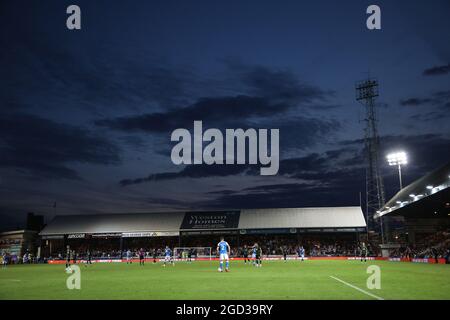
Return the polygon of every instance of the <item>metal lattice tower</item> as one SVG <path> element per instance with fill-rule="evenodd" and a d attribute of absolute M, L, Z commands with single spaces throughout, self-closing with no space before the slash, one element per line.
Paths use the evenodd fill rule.
<path fill-rule="evenodd" d="M 365 107 L 366 114 L 365 117 L 366 126 L 364 130 L 365 137 L 364 138 L 365 142 L 364 149 L 367 163 L 366 174 L 366 216 L 368 229 L 381 233 L 382 241 L 384 239 L 382 219 L 374 220 L 373 216 L 385 203 L 385 195 L 383 181 L 380 171 L 379 158 L 379 150 L 380 140 L 378 135 L 375 105 L 375 100 L 378 95 L 378 80 L 371 78 L 357 82 L 356 87 L 356 100 L 362 103 Z"/>

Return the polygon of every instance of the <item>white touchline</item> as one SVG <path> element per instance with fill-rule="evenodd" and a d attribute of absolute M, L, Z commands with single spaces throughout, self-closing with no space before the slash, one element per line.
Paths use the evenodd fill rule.
<path fill-rule="evenodd" d="M 23 280 L 18 279 L 0 279 L 0 281 L 4 281 L 19 282 Z"/>
<path fill-rule="evenodd" d="M 333 276 L 329 276 L 332 278 L 350 287 L 355 289 L 372 297 L 377 299 L 378 300 L 384 300 L 384 299 L 380 297 L 370 293 L 353 285 L 342 280 Z"/>

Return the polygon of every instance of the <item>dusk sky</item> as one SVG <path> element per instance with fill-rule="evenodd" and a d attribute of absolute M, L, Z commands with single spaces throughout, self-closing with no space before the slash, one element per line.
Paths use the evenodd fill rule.
<path fill-rule="evenodd" d="M 380 153 L 387 200 L 398 191 L 398 172 L 384 163 L 387 152 L 401 149 L 408 153 L 409 159 L 403 177 L 406 184 L 450 161 L 450 5 L 449 1 L 223 1 L 29 1 L 7 0 L 0 3 L 0 229 L 11 229 L 21 225 L 27 212 L 43 213 L 49 220 L 53 215 L 245 208 L 359 205 L 359 192 L 364 192 L 365 184 L 363 145 L 364 107 L 355 100 L 355 82 L 371 75 L 380 81 L 380 96 L 377 102 L 381 148 Z M 202 120 L 205 128 L 280 129 L 280 167 L 277 176 L 262 176 L 249 165 L 174 165 L 169 155 L 175 143 L 170 141 L 171 132 L 179 127 L 193 130 L 193 120 Z M 382 14 L 382 30 L 368 30 L 366 8 L 372 4 L 380 5 Z M 81 7 L 82 30 L 68 30 L 66 9 L 72 3 Z"/>

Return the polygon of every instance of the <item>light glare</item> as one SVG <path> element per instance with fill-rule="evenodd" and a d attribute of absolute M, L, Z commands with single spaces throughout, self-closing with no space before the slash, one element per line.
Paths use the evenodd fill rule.
<path fill-rule="evenodd" d="M 388 154 L 386 158 L 387 158 L 388 163 L 390 166 L 407 164 L 407 157 L 405 152 L 398 152 L 394 153 Z"/>

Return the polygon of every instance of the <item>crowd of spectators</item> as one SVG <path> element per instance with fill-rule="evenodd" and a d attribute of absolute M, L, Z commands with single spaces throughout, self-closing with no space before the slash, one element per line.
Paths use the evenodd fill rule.
<path fill-rule="evenodd" d="M 284 236 L 254 236 L 249 238 L 243 238 L 246 242 L 247 247 L 252 246 L 255 242 L 261 247 L 264 255 L 281 255 L 284 253 L 291 255 L 297 254 L 300 247 L 304 247 L 306 256 L 353 256 L 359 254 L 360 246 L 360 242 L 353 237 L 346 237 L 332 236 L 328 237 L 318 236 L 304 236 L 300 237 Z M 376 246 L 370 243 L 366 243 L 370 255 L 377 256 L 379 253 Z M 237 251 L 242 251 L 243 247 L 241 244 Z"/>
<path fill-rule="evenodd" d="M 303 246 L 306 255 L 315 257 L 326 256 L 355 256 L 359 254 L 360 242 L 353 237 L 332 237 L 326 238 L 322 236 L 298 237 L 290 235 L 246 235 L 238 238 L 231 236 L 225 239 L 230 243 L 231 249 L 231 256 L 237 257 L 243 255 L 245 246 L 251 255 L 251 249 L 256 242 L 261 247 L 264 256 L 288 254 L 286 255 L 297 255 L 300 247 Z M 164 249 L 167 244 L 172 249 L 180 246 L 179 239 L 175 238 L 129 239 L 123 243 L 121 252 L 118 244 L 109 242 L 97 243 L 89 246 L 84 242 L 71 243 L 71 249 L 75 250 L 78 259 L 83 259 L 89 249 L 93 258 L 108 259 L 113 259 L 122 258 L 129 249 L 135 257 L 141 248 L 146 252 L 147 257 L 152 257 L 155 255 L 159 257 L 164 255 Z M 216 256 L 216 248 L 218 240 L 214 237 L 187 237 L 183 240 L 182 247 L 206 247 L 211 248 L 211 255 Z M 370 243 L 366 243 L 370 257 L 379 255 L 378 246 Z M 65 249 L 61 248 L 52 258 L 65 259 Z M 209 249 L 198 253 L 205 256 L 209 255 Z M 182 250 L 178 250 L 176 255 L 181 254 Z"/>
<path fill-rule="evenodd" d="M 445 258 L 448 260 L 449 256 L 450 242 L 450 231 L 441 231 L 428 236 L 423 237 L 416 242 L 416 245 L 412 246 L 408 245 L 401 246 L 401 247 L 391 252 L 391 257 L 404 258 L 408 259 L 417 258 Z"/>
<path fill-rule="evenodd" d="M 361 243 L 354 236 L 344 235 L 291 235 L 239 235 L 231 235 L 225 239 L 231 244 L 231 257 L 243 257 L 245 248 L 251 257 L 251 247 L 256 243 L 261 247 L 263 256 L 290 255 L 297 255 L 300 247 L 304 247 L 306 256 L 315 257 L 338 256 L 359 256 Z M 129 249 L 136 258 L 139 250 L 144 249 L 148 258 L 156 257 L 163 257 L 165 246 L 169 246 L 172 250 L 176 247 L 208 247 L 204 250 L 195 250 L 194 256 L 208 256 L 210 252 L 215 257 L 218 237 L 202 235 L 204 236 L 183 236 L 182 239 L 174 237 L 115 239 L 98 239 L 94 241 L 78 240 L 70 242 L 70 249 L 74 251 L 77 259 L 85 259 L 89 250 L 93 259 L 122 259 Z M 411 259 L 416 258 L 444 258 L 448 261 L 450 257 L 450 230 L 438 232 L 427 236 L 417 236 L 415 245 L 404 245 L 390 252 L 390 257 Z M 29 252 L 22 256 L 3 256 L 12 263 L 32 263 L 41 262 L 48 259 L 66 260 L 66 247 L 62 245 L 53 251 L 52 255 L 43 257 L 39 259 Z M 366 243 L 369 256 L 380 256 L 379 243 Z M 176 257 L 182 256 L 183 250 L 177 250 Z"/>

